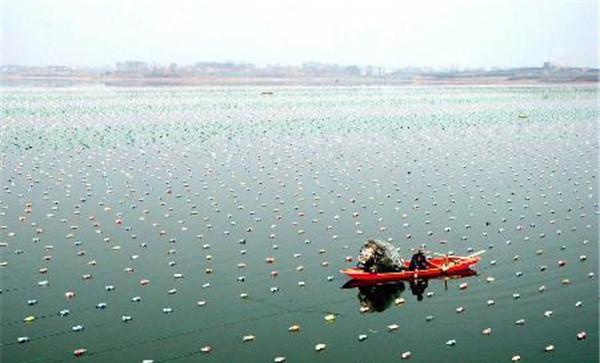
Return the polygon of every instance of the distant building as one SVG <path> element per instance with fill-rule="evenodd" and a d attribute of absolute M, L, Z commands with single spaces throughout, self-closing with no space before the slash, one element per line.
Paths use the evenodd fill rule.
<path fill-rule="evenodd" d="M 548 70 L 554 68 L 554 67 L 551 62 L 547 61 L 543 63 L 543 69 Z"/>
<path fill-rule="evenodd" d="M 257 69 L 255 65 L 250 63 L 219 62 L 196 62 L 193 67 L 193 73 L 202 75 L 223 76 L 246 76 L 250 75 L 255 74 Z"/>
<path fill-rule="evenodd" d="M 369 66 L 364 67 L 361 73 L 365 76 L 370 77 L 376 77 L 384 75 L 384 71 L 383 67 L 369 65 Z"/>
<path fill-rule="evenodd" d="M 144 62 L 138 61 L 127 61 L 123 62 L 118 62 L 116 66 L 117 70 L 117 72 L 126 73 L 140 73 L 147 72 L 149 69 L 148 65 Z"/>
<path fill-rule="evenodd" d="M 359 76 L 361 75 L 361 71 L 359 67 L 355 65 L 352 65 L 345 67 L 344 71 L 346 75 L 353 76 Z"/>
<path fill-rule="evenodd" d="M 48 69 L 48 74 L 56 76 L 69 76 L 73 73 L 71 68 L 67 66 L 49 66 Z"/>
<path fill-rule="evenodd" d="M 2 73 L 7 74 L 14 74 L 23 73 L 27 71 L 29 67 L 22 66 L 18 65 L 2 65 L 1 70 Z"/>

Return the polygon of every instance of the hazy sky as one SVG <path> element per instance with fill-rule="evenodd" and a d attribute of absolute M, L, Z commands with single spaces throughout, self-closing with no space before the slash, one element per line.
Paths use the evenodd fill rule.
<path fill-rule="evenodd" d="M 475 67 L 540 65 L 546 60 L 566 65 L 598 67 L 598 1 L 446 1 L 368 0 L 362 1 L 336 0 L 196 1 L 55 0 L 29 1 L 0 0 L 2 5 L 2 64 L 46 65 L 53 64 L 82 65 L 113 65 L 116 61 L 133 59 L 151 62 L 188 64 L 200 61 L 245 61 L 260 64 L 299 64 L 306 61 L 315 61 L 349 64 L 375 64 L 389 66 L 457 66 Z"/>

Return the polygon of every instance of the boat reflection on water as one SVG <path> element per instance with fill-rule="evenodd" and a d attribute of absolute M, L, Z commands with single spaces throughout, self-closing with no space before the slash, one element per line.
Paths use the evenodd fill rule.
<path fill-rule="evenodd" d="M 394 301 L 399 298 L 406 288 L 406 283 L 408 283 L 411 293 L 416 297 L 417 301 L 422 301 L 426 290 L 429 285 L 429 279 L 418 279 L 414 280 L 382 283 L 376 283 L 364 281 L 352 280 L 345 283 L 341 288 L 348 289 L 358 288 L 358 298 L 361 308 L 368 308 L 363 312 L 382 312 L 391 306 Z M 454 279 L 459 279 L 465 277 L 476 275 L 475 270 L 468 270 L 460 274 L 433 279 L 434 280 L 443 280 L 446 290 L 448 287 L 448 281 Z"/>
<path fill-rule="evenodd" d="M 402 282 L 392 283 L 358 287 L 358 297 L 360 306 L 368 309 L 369 312 L 381 312 L 388 308 L 396 298 L 400 297 L 401 293 L 405 290 L 405 284 Z"/>
<path fill-rule="evenodd" d="M 423 294 L 428 286 L 428 280 L 424 280 L 418 279 L 417 280 L 413 280 L 409 281 L 411 291 L 414 296 L 416 296 L 418 301 L 421 301 L 423 298 Z"/>

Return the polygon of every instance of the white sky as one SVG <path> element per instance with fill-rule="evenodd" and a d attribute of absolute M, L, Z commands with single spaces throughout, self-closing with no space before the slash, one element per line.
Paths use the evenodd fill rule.
<path fill-rule="evenodd" d="M 260 64 L 299 64 L 306 61 L 315 61 L 348 64 L 375 64 L 393 67 L 406 66 L 449 66 L 476 67 L 541 65 L 546 59 L 564 65 L 598 67 L 598 1 L 592 1 L 443 1 L 373 0 L 357 1 L 345 0 L 295 1 L 283 0 L 247 1 L 217 0 L 212 1 L 50 0 L 37 1 L 1 0 L 2 14 L 2 64 L 44 65 L 55 64 L 100 66 L 113 64 L 118 61 L 132 59 L 151 62 L 188 64 L 200 61 L 245 61 Z"/>

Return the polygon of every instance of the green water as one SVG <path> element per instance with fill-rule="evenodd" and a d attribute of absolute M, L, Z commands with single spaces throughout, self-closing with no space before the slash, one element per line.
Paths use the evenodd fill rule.
<path fill-rule="evenodd" d="M 523 362 L 598 362 L 598 89 L 590 86 L 484 87 L 281 87 L 121 88 L 3 88 L 2 120 L 1 260 L 1 362 L 62 362 L 74 359 L 93 362 L 197 362 L 270 362 L 282 355 L 289 362 L 396 362 L 408 350 L 413 362 L 508 362 L 517 354 Z M 477 275 L 457 280 L 430 280 L 420 300 L 408 286 L 370 294 L 373 310 L 360 312 L 359 288 L 341 289 L 347 278 L 339 273 L 368 237 L 391 240 L 407 258 L 422 243 L 428 251 L 465 253 L 486 249 Z M 78 359 L 72 352 L 80 347 L 89 351 Z M 287 332 L 293 323 L 301 326 L 300 333 Z M 335 323 L 325 323 L 326 314 L 336 314 Z M 255 335 L 254 342 L 241 342 L 244 335 Z M 30 314 L 38 318 L 30 324 L 22 321 Z M 314 351 L 317 343 L 327 344 L 323 352 Z M 388 332 L 389 324 L 399 324 L 398 331 Z M 71 310 L 67 317 L 57 314 L 62 308 Z M 18 344 L 17 337 L 29 337 L 28 343 Z M 201 352 L 202 346 L 212 346 L 210 354 Z M 76 292 L 73 299 L 65 298 L 66 291 Z M 586 340 L 575 337 L 585 330 Z M 84 331 L 71 331 L 79 323 Z M 106 310 L 94 307 L 104 301 Z"/>

